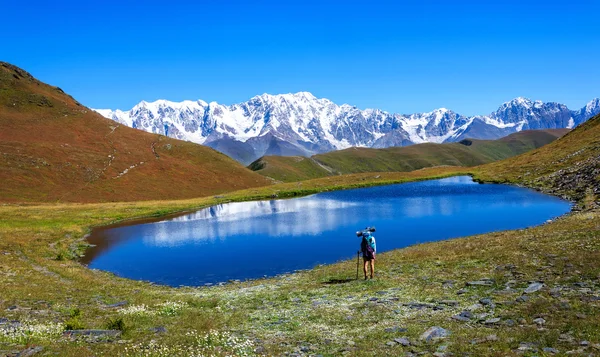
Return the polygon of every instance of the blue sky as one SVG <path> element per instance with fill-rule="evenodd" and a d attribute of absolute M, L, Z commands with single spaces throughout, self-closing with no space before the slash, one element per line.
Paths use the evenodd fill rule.
<path fill-rule="evenodd" d="M 340 104 L 347 103 L 363 108 L 380 108 L 391 112 L 410 113 L 445 107 L 466 115 L 490 113 L 503 102 L 519 96 L 567 104 L 572 109 L 581 107 L 600 93 L 600 1 L 426 1 L 325 1 L 140 1 L 137 5 L 127 1 L 72 2 L 68 1 L 23 1 L 3 0 L 2 10 L 0 59 L 18 65 L 43 81 L 60 87 L 89 107 L 129 109 L 139 101 L 199 99 L 227 104 L 237 103 L 266 92 L 271 94 L 306 91 Z"/>

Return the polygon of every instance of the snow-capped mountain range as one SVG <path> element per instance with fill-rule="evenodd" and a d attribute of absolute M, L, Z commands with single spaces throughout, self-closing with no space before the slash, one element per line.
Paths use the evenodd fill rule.
<path fill-rule="evenodd" d="M 459 141 L 467 137 L 477 139 L 494 139 L 519 131 L 529 129 L 572 128 L 600 112 L 600 99 L 596 98 L 579 110 L 571 110 L 562 104 L 551 102 L 545 103 L 520 97 L 501 105 L 498 110 L 488 115 L 464 116 L 442 107 L 429 113 L 402 114 L 390 113 L 377 109 L 362 110 L 348 104 L 338 105 L 325 98 L 317 98 L 307 91 L 293 94 L 267 95 L 256 96 L 245 102 L 227 106 L 215 102 L 207 103 L 201 100 L 177 102 L 162 100 L 151 102 L 142 101 L 128 111 L 101 109 L 94 109 L 102 115 L 125 125 L 147 131 L 210 146 L 246 164 L 264 155 L 309 155 L 356 146 L 379 148 L 427 142 L 443 143 Z"/>

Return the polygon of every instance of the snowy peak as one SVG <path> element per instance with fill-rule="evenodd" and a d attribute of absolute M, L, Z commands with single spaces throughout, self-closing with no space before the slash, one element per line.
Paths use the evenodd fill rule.
<path fill-rule="evenodd" d="M 571 111 L 563 104 L 530 100 L 521 96 L 504 103 L 494 112 L 488 115 L 466 117 L 446 108 L 439 108 L 427 113 L 393 114 L 377 109 L 361 109 L 348 104 L 338 105 L 325 98 L 317 98 L 308 91 L 273 95 L 265 93 L 238 104 L 226 105 L 201 100 L 176 102 L 166 100 L 142 101 L 128 111 L 101 109 L 95 110 L 100 114 L 125 125 L 147 131 L 211 146 L 245 163 L 266 154 L 285 155 L 308 155 L 355 146 L 374 147 L 402 146 L 416 143 L 431 142 L 437 143 L 459 141 L 466 137 L 486 139 L 493 139 L 526 129 L 571 128 L 600 112 L 600 100 L 596 98 L 577 111 Z"/>

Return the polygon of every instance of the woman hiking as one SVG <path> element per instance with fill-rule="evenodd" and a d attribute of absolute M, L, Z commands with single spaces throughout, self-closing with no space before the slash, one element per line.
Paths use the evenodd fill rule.
<path fill-rule="evenodd" d="M 364 273 L 365 280 L 367 280 L 367 265 L 370 265 L 370 278 L 373 279 L 374 275 L 374 268 L 376 249 L 376 243 L 375 238 L 370 231 L 366 230 L 362 232 L 361 251 L 363 255 L 364 263 L 363 269 Z"/>

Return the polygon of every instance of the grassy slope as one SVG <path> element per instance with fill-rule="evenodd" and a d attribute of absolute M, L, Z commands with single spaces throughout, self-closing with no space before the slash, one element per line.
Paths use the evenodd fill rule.
<path fill-rule="evenodd" d="M 600 116 L 596 116 L 556 141 L 544 147 L 523 154 L 508 160 L 491 163 L 483 166 L 477 170 L 477 178 L 487 181 L 519 183 L 555 194 L 590 203 L 598 202 L 600 195 Z"/>
<path fill-rule="evenodd" d="M 268 156 L 259 159 L 249 166 L 250 169 L 279 181 L 290 182 L 328 176 L 334 174 L 344 174 L 362 172 L 375 172 L 392 171 L 405 172 L 428 167 L 445 165 L 456 166 L 474 166 L 514 156 L 547 144 L 569 131 L 565 129 L 551 129 L 549 130 L 525 131 L 513 134 L 497 140 L 468 140 L 468 146 L 460 143 L 437 144 L 429 143 L 400 147 L 395 147 L 383 149 L 353 148 L 316 155 L 308 159 L 302 160 L 298 157 L 288 157 Z M 323 168 L 319 163 L 331 169 Z"/>
<path fill-rule="evenodd" d="M 80 202 L 103 201 L 122 201 L 186 198 L 269 184 L 265 178 L 248 170 L 226 156 L 206 147 L 136 130 L 117 124 L 82 106 L 59 89 L 37 81 L 26 72 L 5 63 L 0 63 L 0 169 L 0 201 L 7 202 L 40 201 L 71 201 Z"/>

